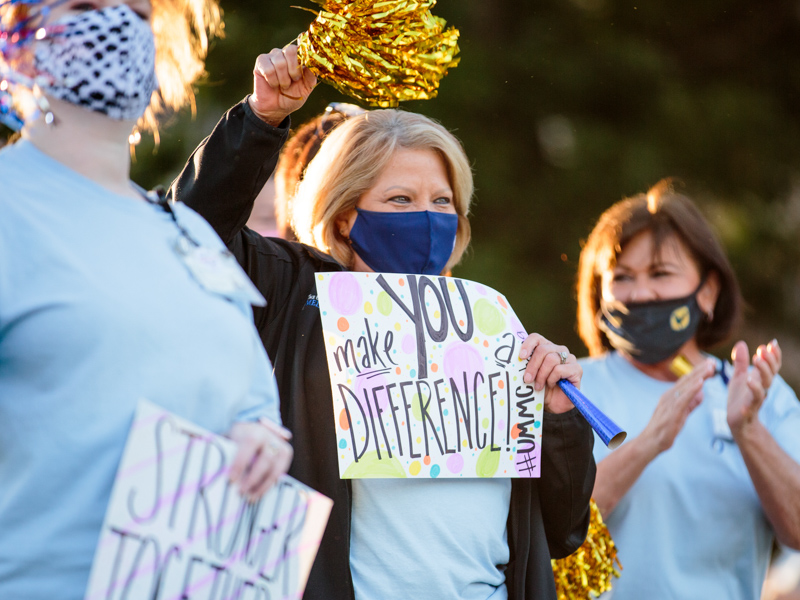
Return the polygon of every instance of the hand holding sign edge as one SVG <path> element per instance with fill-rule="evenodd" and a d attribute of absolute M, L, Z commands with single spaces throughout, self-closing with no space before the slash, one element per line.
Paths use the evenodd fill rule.
<path fill-rule="evenodd" d="M 535 333 L 529 335 L 522 344 L 518 357 L 529 360 L 523 379 L 525 383 L 532 384 L 537 391 L 545 388 L 545 396 L 544 405 L 545 411 L 558 414 L 566 412 L 574 408 L 573 404 L 557 384 L 559 380 L 566 379 L 579 389 L 583 371 L 575 356 L 571 354 L 566 346 L 554 344 L 539 334 Z M 567 358 L 562 361 L 562 355 Z"/>
<path fill-rule="evenodd" d="M 232 482 L 239 483 L 240 493 L 251 501 L 256 501 L 277 482 L 280 476 L 286 473 L 293 457 L 293 448 L 284 437 L 278 434 L 273 428 L 269 428 L 258 422 L 239 422 L 232 426 L 227 436 L 238 445 L 237 454 L 231 466 L 229 477 Z"/>

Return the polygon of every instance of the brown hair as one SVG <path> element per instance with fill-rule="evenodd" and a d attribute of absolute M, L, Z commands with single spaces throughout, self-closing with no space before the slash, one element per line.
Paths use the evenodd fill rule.
<path fill-rule="evenodd" d="M 310 161 L 316 156 L 324 139 L 333 128 L 345 120 L 348 116 L 337 112 L 321 114 L 302 125 L 283 147 L 275 171 L 275 215 L 279 237 L 286 239 L 294 239 L 294 234 L 291 228 L 291 205 L 298 186 Z"/>
<path fill-rule="evenodd" d="M 644 194 L 640 194 L 617 202 L 602 214 L 585 244 L 580 255 L 577 280 L 578 318 L 578 331 L 591 356 L 601 355 L 611 348 L 609 340 L 597 326 L 597 314 L 600 307 L 602 273 L 615 265 L 618 257 L 628 242 L 638 234 L 647 231 L 653 235 L 654 254 L 658 255 L 664 241 L 674 235 L 689 251 L 703 279 L 713 272 L 719 277 L 720 291 L 713 313 L 713 320 L 703 319 L 694 335 L 700 349 L 708 349 L 726 340 L 737 326 L 741 316 L 742 299 L 737 279 L 720 243 L 696 205 L 686 196 L 674 192 L 671 180 L 665 178 Z"/>
<path fill-rule="evenodd" d="M 355 208 L 361 196 L 372 187 L 396 151 L 401 148 L 430 150 L 439 154 L 444 162 L 454 195 L 453 203 L 459 218 L 455 246 L 443 273 L 459 262 L 470 241 L 470 226 L 467 217 L 473 193 L 473 180 L 470 165 L 460 142 L 440 124 L 425 116 L 399 110 L 386 109 L 372 111 L 348 119 L 327 137 L 316 157 L 310 162 L 293 202 L 292 224 L 298 239 L 331 255 L 344 266 L 353 268 L 354 254 L 346 239 L 337 231 L 336 220 Z"/>

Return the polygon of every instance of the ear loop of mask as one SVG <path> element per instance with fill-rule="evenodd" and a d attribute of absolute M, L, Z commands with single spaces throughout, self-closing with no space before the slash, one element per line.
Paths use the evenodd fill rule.
<path fill-rule="evenodd" d="M 0 9 L 14 5 L 21 6 L 40 6 L 39 11 L 33 11 L 7 31 L 0 30 L 0 95 L 0 122 L 14 131 L 19 131 L 26 123 L 14 106 L 13 93 L 15 89 L 29 90 L 37 109 L 32 118 L 36 118 L 42 113 L 46 124 L 53 126 L 56 122 L 54 114 L 42 90 L 45 83 L 40 75 L 27 76 L 10 66 L 14 62 L 24 60 L 25 53 L 32 53 L 32 44 L 44 39 L 56 29 L 47 25 L 51 10 L 65 3 L 68 0 L 58 0 L 51 4 L 45 4 L 46 0 L 7 0 L 0 3 Z"/>

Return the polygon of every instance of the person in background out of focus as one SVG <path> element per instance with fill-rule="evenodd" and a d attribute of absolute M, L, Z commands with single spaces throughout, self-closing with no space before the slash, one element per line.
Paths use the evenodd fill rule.
<path fill-rule="evenodd" d="M 335 127 L 349 118 L 363 113 L 366 110 L 350 103 L 332 103 L 327 106 L 325 111 L 299 127 L 288 140 L 281 151 L 275 171 L 267 181 L 255 201 L 247 226 L 263 236 L 294 240 L 295 236 L 290 224 L 291 205 L 293 197 L 309 163 L 316 156 L 322 142 Z"/>
<path fill-rule="evenodd" d="M 705 353 L 730 337 L 740 317 L 741 301 L 738 282 L 725 253 L 702 214 L 688 197 L 674 192 L 666 179 L 647 192 L 618 202 L 602 214 L 581 252 L 578 277 L 578 318 L 580 334 L 592 357 L 581 361 L 584 369 L 583 392 L 628 431 L 628 441 L 611 453 L 602 443 L 594 446 L 598 469 L 593 495 L 619 551 L 623 570 L 608 597 L 618 600 L 693 598 L 701 599 L 758 600 L 775 538 L 789 547 L 800 548 L 800 401 L 779 374 L 782 352 L 776 339 L 757 348 L 751 359 L 747 345 L 741 340 L 733 347 L 732 366 Z M 694 368 L 682 377 L 673 372 L 673 361 L 680 356 Z"/>
<path fill-rule="evenodd" d="M 202 74 L 208 33 L 219 25 L 219 10 L 214 0 L 76 0 L 40 2 L 34 0 L 0 4 L 0 75 L 22 115 L 21 139 L 0 149 L 0 526 L 0 599 L 83 599 L 117 469 L 139 399 L 144 398 L 215 433 L 227 434 L 239 447 L 229 476 L 251 501 L 261 496 L 287 469 L 293 453 L 280 427 L 278 391 L 269 361 L 253 327 L 251 305 L 264 302 L 207 222 L 186 206 L 141 189 L 130 180 L 129 136 L 136 125 L 155 128 L 159 108 L 177 109 L 189 101 L 192 83 Z M 7 85 L 36 76 L 37 86 Z M 15 47 L 13 39 L 31 39 L 29 47 Z"/>

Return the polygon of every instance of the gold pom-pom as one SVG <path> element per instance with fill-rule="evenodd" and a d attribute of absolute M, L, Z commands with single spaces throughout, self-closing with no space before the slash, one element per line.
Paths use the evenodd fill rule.
<path fill-rule="evenodd" d="M 340 91 L 373 106 L 394 107 L 401 101 L 434 98 L 437 94 L 439 82 L 460 61 L 457 57 L 459 30 L 446 27 L 446 22 L 430 13 L 437 0 L 313 0 L 322 6 L 315 19 L 308 31 L 298 36 L 298 53 L 302 64 Z"/>
<path fill-rule="evenodd" d="M 555 579 L 558 600 L 586 600 L 598 596 L 612 587 L 612 578 L 621 576 L 617 568 L 623 568 L 617 557 L 617 549 L 595 503 L 592 499 L 590 503 L 590 524 L 586 540 L 578 550 L 566 558 L 551 561 Z"/>

